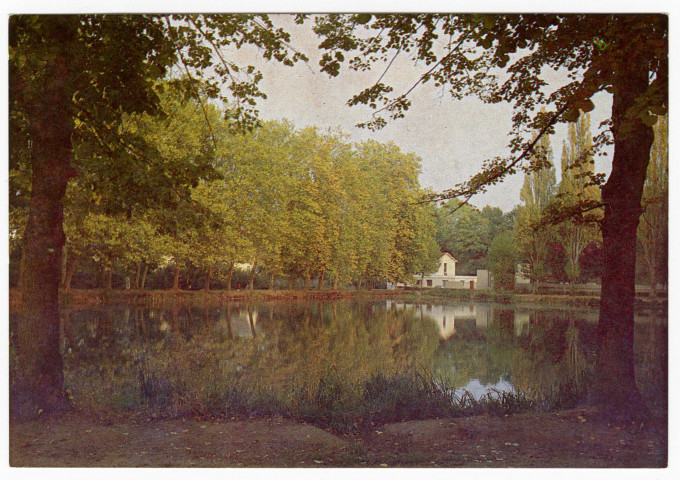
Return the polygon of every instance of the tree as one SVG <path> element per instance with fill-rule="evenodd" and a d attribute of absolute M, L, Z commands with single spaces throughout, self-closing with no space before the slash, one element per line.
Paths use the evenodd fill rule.
<path fill-rule="evenodd" d="M 552 166 L 553 156 L 548 136 L 542 136 L 537 149 L 543 158 L 534 160 L 533 163 L 539 164 L 544 161 L 546 166 L 526 173 L 523 185 L 520 192 L 520 199 L 525 203 L 518 210 L 515 220 L 515 231 L 516 241 L 520 253 L 527 266 L 522 272 L 529 278 L 532 285 L 532 292 L 536 292 L 540 281 L 545 278 L 545 264 L 548 253 L 549 242 L 553 234 L 552 227 L 541 223 L 546 209 L 552 200 L 555 190 L 556 183 L 555 172 Z"/>
<path fill-rule="evenodd" d="M 62 226 L 64 193 L 69 180 L 77 175 L 80 164 L 74 164 L 74 147 L 86 137 L 99 144 L 104 153 L 101 172 L 116 178 L 120 164 L 133 166 L 138 179 L 151 178 L 163 181 L 170 191 L 181 191 L 188 178 L 148 174 L 153 168 L 153 152 L 148 152 L 133 136 L 117 129 L 123 115 L 129 113 L 160 113 L 159 91 L 164 90 L 156 81 L 169 75 L 172 67 L 178 64 L 187 76 L 173 81 L 191 97 L 198 99 L 200 89 L 214 97 L 220 97 L 220 86 L 224 84 L 225 100 L 231 100 L 227 117 L 233 124 L 252 125 L 256 119 L 255 98 L 264 96 L 256 86 L 262 76 L 252 67 L 242 69 L 222 56 L 220 49 L 227 46 L 256 45 L 267 60 L 273 58 L 288 64 L 302 57 L 298 54 L 288 56 L 287 33 L 274 28 L 267 17 L 250 15 L 180 16 L 135 15 L 39 16 L 20 15 L 10 17 L 9 27 L 10 119 L 25 126 L 28 142 L 22 144 L 30 162 L 32 174 L 29 212 L 24 238 L 25 280 L 22 285 L 23 310 L 17 331 L 17 357 L 19 374 L 12 386 L 12 398 L 32 412 L 57 410 L 70 407 L 62 393 L 63 375 L 59 342 L 58 287 L 60 282 L 61 256 L 64 237 Z M 207 72 L 214 54 L 220 59 L 211 78 Z M 203 88 L 193 77 L 202 77 L 207 80 Z"/>
<path fill-rule="evenodd" d="M 492 278 L 494 289 L 501 290 L 510 290 L 514 287 L 515 279 L 515 273 L 517 257 L 517 253 L 514 240 L 509 231 L 504 231 L 496 236 L 492 241 L 489 250 L 489 270 Z"/>
<path fill-rule="evenodd" d="M 667 116 L 662 116 L 654 128 L 654 140 L 642 198 L 643 211 L 638 231 L 638 240 L 643 259 L 648 270 L 651 297 L 656 295 L 656 285 L 659 278 L 659 273 L 663 274 L 667 264 L 668 238 L 668 123 Z"/>
<path fill-rule="evenodd" d="M 608 410 L 624 415 L 638 415 L 647 411 L 635 384 L 633 355 L 636 235 L 641 209 L 642 194 L 653 136 L 652 128 L 656 115 L 665 113 L 668 94 L 668 16 L 651 14 L 569 15 L 556 14 L 474 15 L 356 15 L 329 15 L 316 18 L 315 32 L 322 37 L 320 47 L 326 50 L 321 60 L 322 70 L 337 76 L 344 61 L 356 70 L 366 70 L 379 61 L 389 70 L 396 56 L 407 53 L 422 71 L 410 89 L 393 96 L 393 87 L 383 82 L 385 76 L 350 99 L 350 105 L 362 104 L 379 110 L 365 126 L 379 128 L 386 124 L 385 111 L 392 119 L 404 117 L 410 105 L 409 93 L 419 85 L 427 82 L 446 89 L 456 100 L 472 93 L 489 102 L 510 102 L 514 107 L 510 157 L 487 160 L 480 172 L 464 183 L 441 194 L 438 198 L 461 197 L 466 200 L 526 165 L 541 135 L 552 132 L 554 123 L 578 120 L 579 111 L 587 112 L 595 108 L 591 99 L 597 92 L 609 92 L 613 98 L 610 132 L 598 136 L 597 148 L 611 139 L 614 146 L 612 171 L 602 189 L 604 212 L 602 227 L 604 265 L 598 333 L 599 338 L 595 377 L 595 400 Z M 552 88 L 544 75 L 552 69 L 563 71 L 568 82 Z M 546 114 L 536 113 L 535 106 L 552 106 Z M 537 129 L 540 135 L 532 140 L 527 134 Z"/>
<path fill-rule="evenodd" d="M 491 241 L 497 232 L 492 233 L 490 223 L 477 208 L 469 204 L 463 205 L 456 199 L 451 199 L 437 209 L 436 228 L 437 241 L 443 249 L 452 253 L 459 262 L 455 270 L 461 274 L 474 274 L 477 269 L 486 267 L 488 250 Z"/>
<path fill-rule="evenodd" d="M 559 224 L 558 231 L 566 256 L 565 272 L 572 286 L 581 275 L 580 258 L 586 247 L 599 239 L 599 230 L 596 222 L 601 219 L 600 209 L 590 211 L 585 214 L 579 211 L 586 205 L 600 205 L 601 197 L 599 188 L 591 183 L 594 173 L 594 162 L 592 154 L 592 135 L 590 131 L 590 115 L 586 113 L 579 116 L 578 122 L 568 124 L 568 140 L 564 143 L 561 161 L 561 179 L 556 200 L 557 204 L 554 208 L 558 211 L 566 211 L 575 210 L 575 214 L 569 215 L 567 219 Z"/>

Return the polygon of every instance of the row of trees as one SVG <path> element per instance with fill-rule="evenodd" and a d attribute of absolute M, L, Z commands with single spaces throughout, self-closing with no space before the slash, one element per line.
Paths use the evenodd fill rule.
<path fill-rule="evenodd" d="M 249 282 L 252 289 L 256 272 L 268 276 L 271 289 L 277 277 L 287 277 L 291 288 L 295 279 L 302 279 L 307 289 L 312 278 L 318 278 L 319 289 L 327 278 L 335 289 L 341 283 L 373 281 L 403 281 L 436 268 L 439 250 L 433 234 L 433 207 L 418 203 L 424 194 L 418 182 L 420 158 L 403 152 L 395 145 L 368 141 L 351 145 L 340 132 L 322 132 L 313 127 L 298 130 L 289 122 L 269 122 L 247 135 L 229 134 L 215 108 L 206 108 L 203 116 L 199 103 L 182 101 L 178 96 L 166 96 L 163 110 L 173 112 L 171 119 L 144 115 L 127 116 L 120 128 L 140 132 L 149 146 L 162 153 L 154 160 L 165 163 L 167 169 L 206 164 L 212 168 L 183 195 L 160 206 L 115 195 L 115 189 L 92 168 L 69 183 L 65 198 L 64 226 L 67 244 L 62 259 L 62 286 L 68 289 L 79 266 L 99 266 L 103 288 L 111 288 L 113 269 L 130 278 L 133 288 L 144 288 L 149 270 L 174 270 L 172 287 L 178 289 L 183 270 L 201 273 L 203 289 L 210 289 L 211 280 L 219 279 L 230 289 L 235 263 L 252 264 Z M 21 250 L 26 201 L 12 209 L 11 222 L 15 250 Z M 12 175 L 15 195 L 26 197 L 17 184 L 27 181 L 18 166 Z M 119 181 L 134 182 L 138 173 L 121 165 L 118 172 Z M 99 161 L 84 144 L 79 154 L 82 163 Z M 156 195 L 156 187 L 147 184 L 144 195 Z"/>
<path fill-rule="evenodd" d="M 551 252 L 558 250 L 563 258 L 563 275 L 572 284 L 581 278 L 581 259 L 586 247 L 600 245 L 597 223 L 602 217 L 600 191 L 595 183 L 594 162 L 592 148 L 592 134 L 590 128 L 590 115 L 586 113 L 580 115 L 577 121 L 568 125 L 567 139 L 563 143 L 561 162 L 561 179 L 558 186 L 553 165 L 553 154 L 548 135 L 540 138 L 535 155 L 543 157 L 534 161 L 540 167 L 527 173 L 520 194 L 521 203 L 515 221 L 515 226 L 518 251 L 524 267 L 523 272 L 530 281 L 534 289 L 552 273 L 553 278 L 561 276 L 547 268 Z"/>
<path fill-rule="evenodd" d="M 514 230 L 518 256 L 523 265 L 523 271 L 535 290 L 540 282 L 548 279 L 569 281 L 572 285 L 576 282 L 599 277 L 597 254 L 602 244 L 600 229 L 603 213 L 602 201 L 598 180 L 599 175 L 594 173 L 593 145 L 589 113 L 582 113 L 576 122 L 570 123 L 561 156 L 561 179 L 557 185 L 549 136 L 544 136 L 539 140 L 536 155 L 544 156 L 536 164 L 546 163 L 544 167 L 527 173 L 520 193 L 521 205 L 516 212 Z M 667 119 L 664 115 L 654 127 L 654 141 L 643 194 L 643 212 L 637 238 L 641 262 L 641 273 L 650 284 L 651 296 L 655 294 L 657 281 L 666 281 L 668 229 L 668 164 Z"/>

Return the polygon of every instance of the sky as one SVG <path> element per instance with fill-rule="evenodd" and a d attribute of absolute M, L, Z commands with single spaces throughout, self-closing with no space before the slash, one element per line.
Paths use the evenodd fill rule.
<path fill-rule="evenodd" d="M 422 158 L 421 186 L 438 191 L 449 189 L 477 173 L 485 159 L 507 155 L 512 111 L 511 104 L 485 104 L 473 96 L 459 101 L 452 99 L 447 92 L 425 85 L 419 86 L 410 96 L 412 104 L 405 118 L 388 122 L 387 126 L 376 132 L 356 127 L 357 123 L 370 120 L 372 111 L 367 107 L 348 107 L 347 100 L 364 88 L 373 84 L 384 71 L 379 65 L 369 72 L 354 72 L 344 68 L 338 77 L 332 78 L 319 71 L 318 63 L 321 54 L 317 46 L 319 41 L 310 28 L 309 22 L 302 26 L 294 25 L 289 15 L 272 15 L 272 20 L 292 34 L 291 44 L 309 57 L 309 62 L 302 62 L 291 68 L 252 57 L 249 52 L 229 52 L 232 59 L 252 62 L 265 74 L 260 86 L 268 98 L 258 103 L 261 117 L 266 120 L 287 118 L 298 127 L 315 125 L 326 128 L 340 127 L 354 142 L 370 138 L 383 142 L 394 142 L 404 151 L 415 153 Z M 501 184 L 490 187 L 487 193 L 473 197 L 471 203 L 481 208 L 486 204 L 508 211 L 520 202 L 519 193 L 523 180 L 521 173 L 507 179 Z M 418 77 L 419 71 L 407 57 L 402 57 L 391 68 L 383 81 L 396 87 L 394 93 L 406 91 Z M 595 100 L 596 108 L 591 114 L 593 133 L 601 121 L 609 117 L 611 106 L 609 94 L 599 94 Z M 558 180 L 562 141 L 566 135 L 566 126 L 560 125 L 551 139 Z M 596 171 L 609 174 L 611 166 L 611 156 L 596 157 Z M 552 80 L 558 85 L 565 80 L 556 74 Z"/>

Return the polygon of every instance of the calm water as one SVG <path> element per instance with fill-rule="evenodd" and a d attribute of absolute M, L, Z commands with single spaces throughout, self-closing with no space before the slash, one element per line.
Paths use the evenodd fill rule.
<path fill-rule="evenodd" d="M 521 390 L 527 393 L 546 393 L 570 382 L 586 382 L 592 369 L 596 340 L 597 311 L 592 309 L 553 309 L 468 303 L 448 305 L 417 305 L 388 301 L 340 301 L 326 302 L 267 303 L 254 305 L 236 303 L 221 307 L 160 309 L 115 307 L 62 312 L 62 338 L 67 388 L 76 403 L 101 407 L 134 408 L 172 396 L 174 406 L 202 402 L 227 388 L 291 399 L 302 390 L 319 390 L 333 379 L 333 395 L 349 397 L 360 394 L 360 386 L 377 375 L 424 373 L 437 379 L 460 394 L 466 391 L 478 398 L 490 392 Z M 667 367 L 667 323 L 664 313 L 639 315 L 636 322 L 636 368 L 641 390 L 656 402 L 665 402 Z"/>

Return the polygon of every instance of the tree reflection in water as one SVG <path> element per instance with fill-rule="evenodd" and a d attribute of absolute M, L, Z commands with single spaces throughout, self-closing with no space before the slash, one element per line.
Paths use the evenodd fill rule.
<path fill-rule="evenodd" d="M 591 310 L 511 308 L 492 304 L 421 305 L 392 302 L 339 301 L 335 302 L 289 302 L 258 304 L 233 304 L 201 308 L 178 305 L 167 310 L 129 307 L 62 310 L 62 346 L 64 354 L 67 388 L 77 405 L 99 408 L 135 409 L 149 407 L 169 414 L 206 410 L 214 401 L 245 402 L 270 400 L 283 408 L 310 397 L 329 408 L 347 409 L 363 395 L 365 385 L 378 376 L 386 378 L 424 373 L 457 393 L 466 388 L 478 396 L 497 390 L 548 396 L 556 391 L 586 386 L 593 360 L 596 324 Z M 665 315 L 658 312 L 637 322 L 636 366 L 643 389 L 662 403 L 667 402 L 667 333 Z"/>

